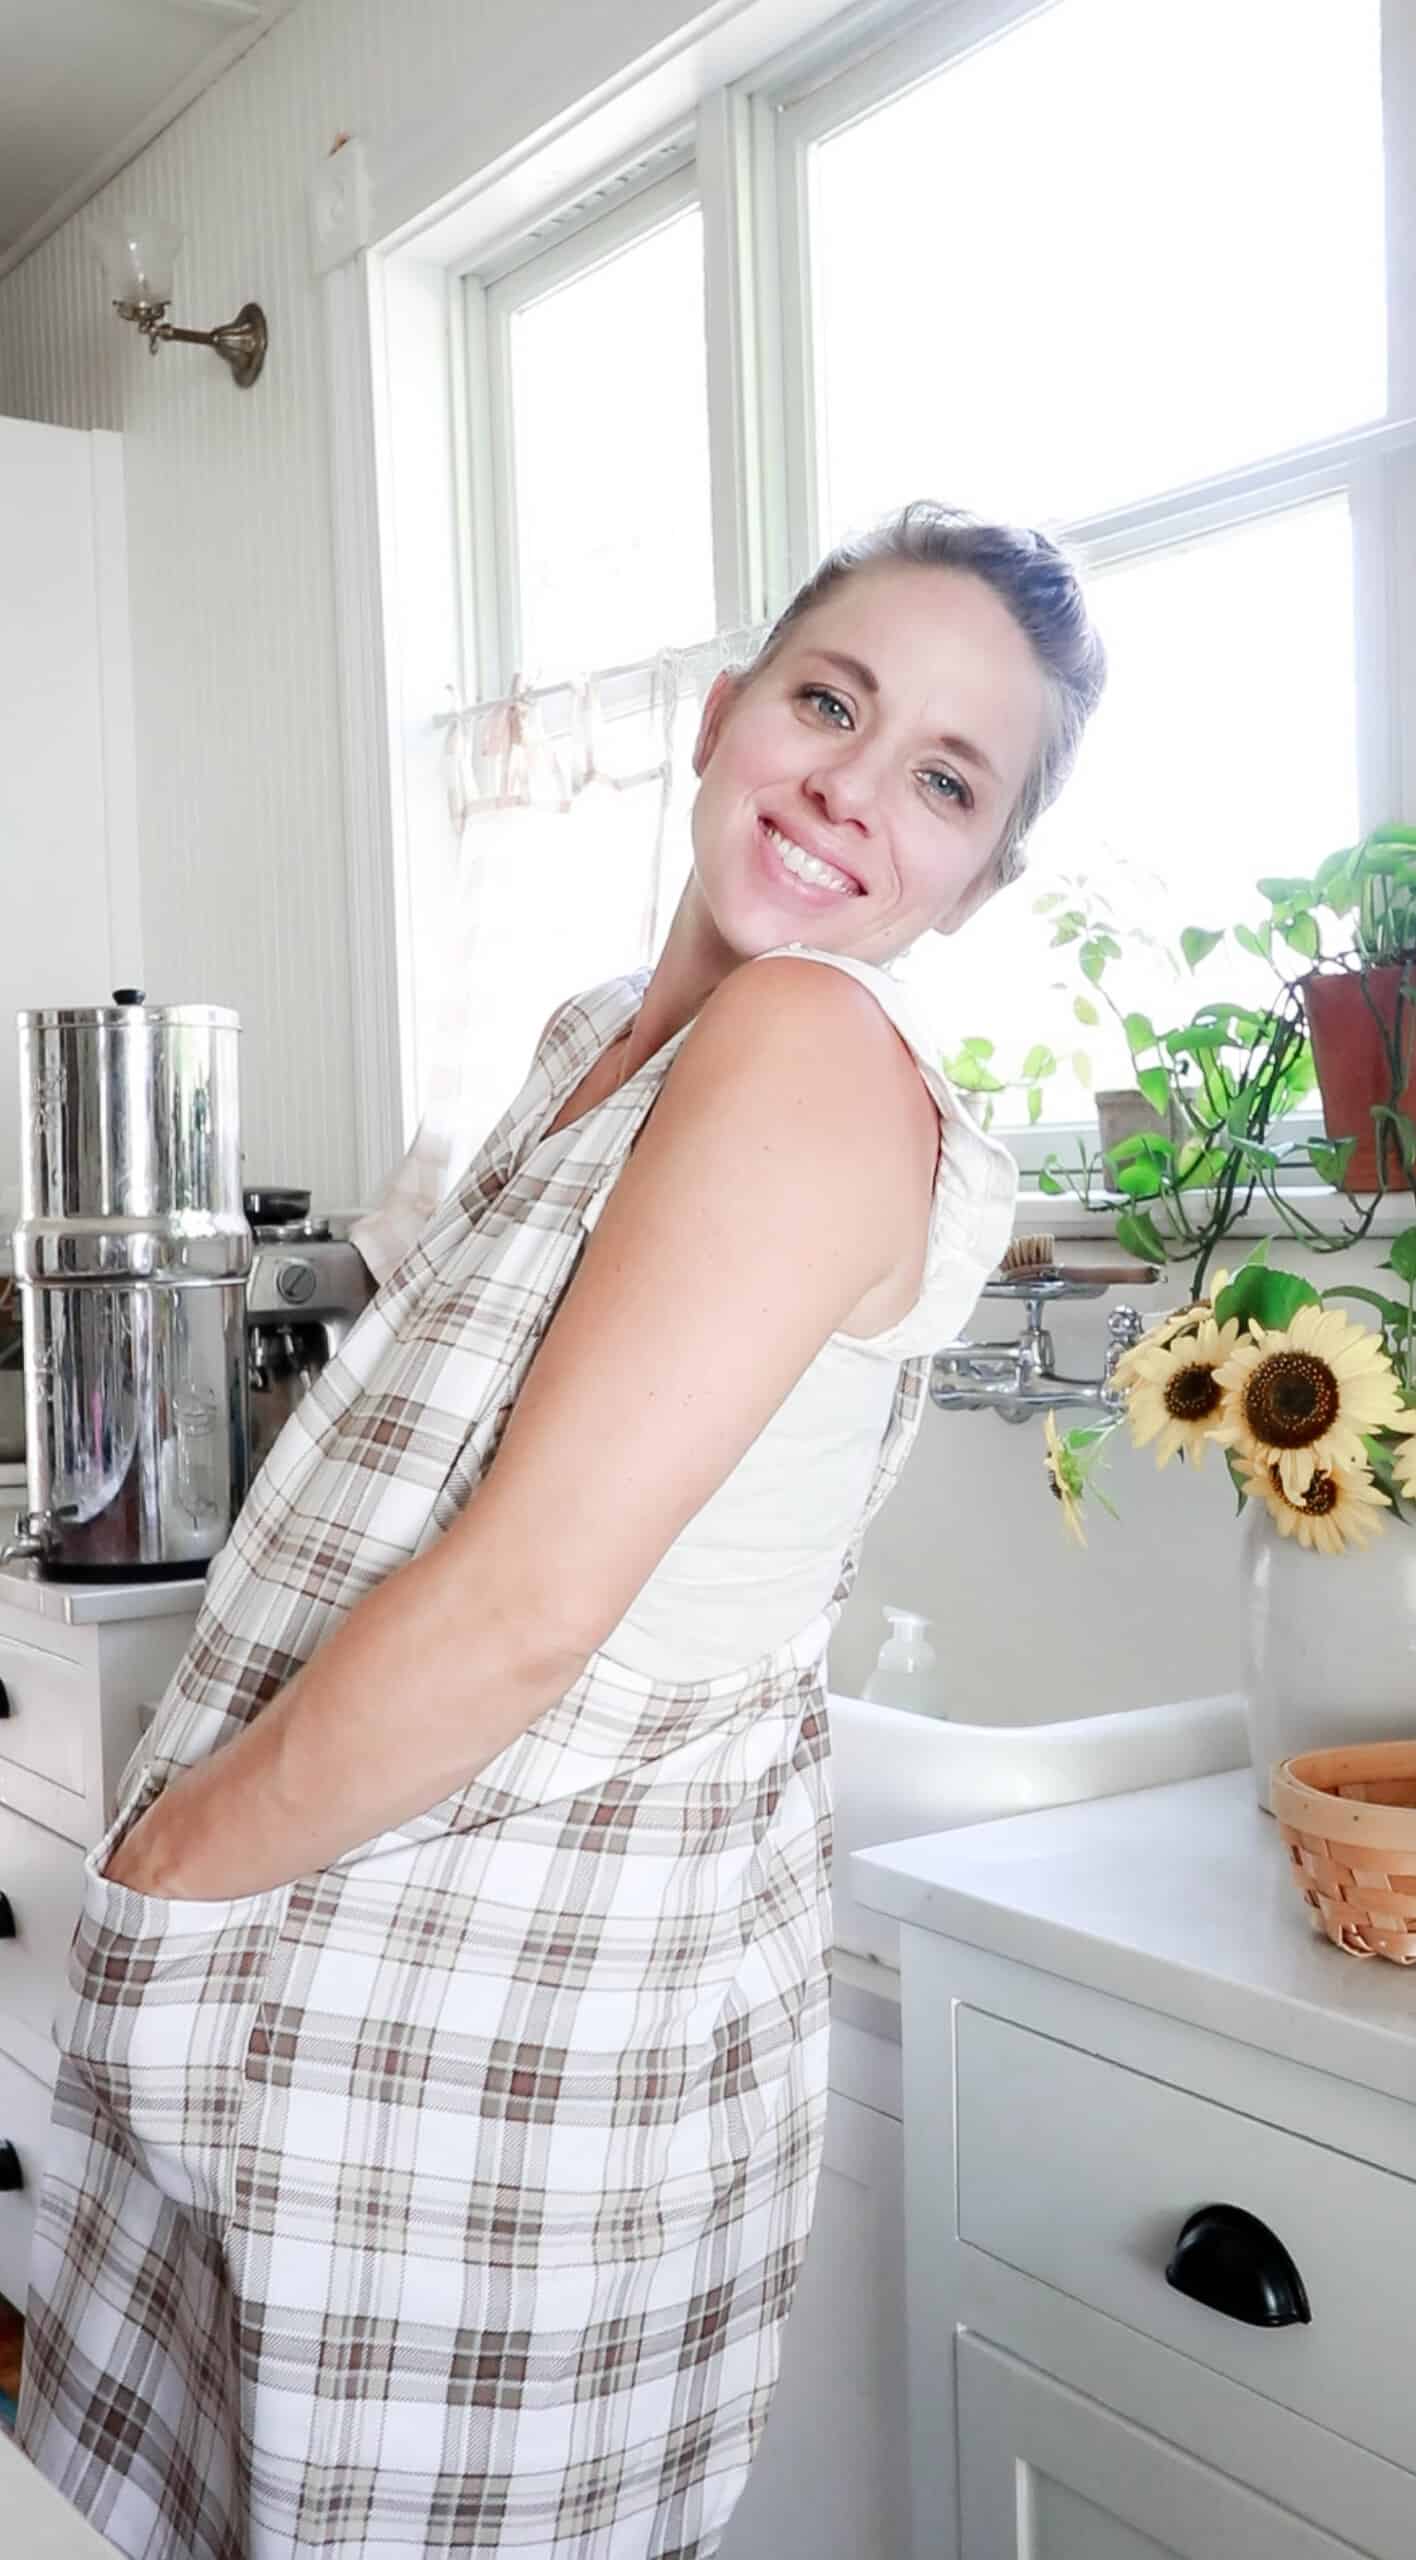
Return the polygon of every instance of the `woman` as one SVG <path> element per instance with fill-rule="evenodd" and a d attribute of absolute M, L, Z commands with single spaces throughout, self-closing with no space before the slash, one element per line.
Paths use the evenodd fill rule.
<path fill-rule="evenodd" d="M 884 967 L 926 930 L 954 931 L 1011 872 L 1031 822 L 1060 785 L 1102 680 L 1102 656 L 1069 567 L 1045 540 L 921 505 L 827 561 L 778 623 L 752 670 L 714 683 L 697 740 L 692 873 L 657 967 L 567 1003 L 550 1022 L 522 1093 L 285 1429 L 211 1575 L 201 1617 L 109 1834 L 89 1860 L 35 2253 L 20 2432 L 34 2459 L 130 2560 L 239 2560 L 512 2552 L 556 2560 L 700 2560 L 717 2549 L 763 2427 L 814 2199 L 825 2105 L 830 1831 L 822 1662 L 865 1524 L 897 1475 L 919 1418 L 928 1351 L 957 1331 L 1007 1236 L 1014 1175 L 930 1065 Z"/>

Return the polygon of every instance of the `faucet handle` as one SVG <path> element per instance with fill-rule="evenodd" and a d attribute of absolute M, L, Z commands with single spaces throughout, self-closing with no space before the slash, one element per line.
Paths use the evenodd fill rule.
<path fill-rule="evenodd" d="M 1105 1364 L 1105 1375 L 1110 1378 L 1123 1354 L 1139 1342 L 1145 1330 L 1144 1322 L 1138 1310 L 1128 1305 L 1118 1305 L 1107 1316 L 1107 1344 Z"/>

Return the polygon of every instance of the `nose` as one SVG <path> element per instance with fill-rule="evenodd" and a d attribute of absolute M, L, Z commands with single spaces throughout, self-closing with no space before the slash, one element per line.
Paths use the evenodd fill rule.
<path fill-rule="evenodd" d="M 868 833 L 881 781 L 865 742 L 845 736 L 834 750 L 823 754 L 803 782 L 807 796 L 829 824 Z"/>

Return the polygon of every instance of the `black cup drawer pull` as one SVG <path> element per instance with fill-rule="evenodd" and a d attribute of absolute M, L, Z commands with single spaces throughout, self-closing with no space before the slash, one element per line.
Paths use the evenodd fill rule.
<path fill-rule="evenodd" d="M 0 1680 L 0 1720 L 10 1718 L 12 1711 L 8 1691 L 3 1680 Z"/>
<path fill-rule="evenodd" d="M 0 2193 L 21 2191 L 24 2186 L 24 2179 L 19 2155 L 13 2143 L 7 2140 L 0 2140 Z"/>
<path fill-rule="evenodd" d="M 16 1938 L 17 1931 L 13 1907 L 7 1894 L 0 1890 L 0 1940 Z"/>
<path fill-rule="evenodd" d="M 1166 2270 L 1166 2282 L 1179 2292 L 1217 2312 L 1250 2325 L 1274 2327 L 1311 2322 L 1311 2312 L 1301 2275 L 1283 2243 L 1262 2221 L 1240 2208 L 1222 2203 L 1208 2205 L 1191 2214 L 1183 2226 Z"/>

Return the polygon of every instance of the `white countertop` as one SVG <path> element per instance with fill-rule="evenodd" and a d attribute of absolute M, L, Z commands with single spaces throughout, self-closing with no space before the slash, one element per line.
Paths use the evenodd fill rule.
<path fill-rule="evenodd" d="M 1416 1969 L 1346 1956 L 1312 1930 L 1274 1822 L 1257 1807 L 1252 1772 L 1245 1769 L 854 1852 L 849 1863 L 858 1900 L 897 1919 L 1149 2007 L 1410 2102 L 1416 2102 Z"/>
<path fill-rule="evenodd" d="M 0 2430 L 0 2514 L 5 2520 L 5 2550 L 20 2560 L 61 2560 L 114 2560 L 114 2546 L 100 2536 L 35 2470 L 4 2430 Z"/>
<path fill-rule="evenodd" d="M 43 1577 L 31 1562 L 16 1562 L 0 1567 L 0 1605 L 16 1606 L 56 1622 L 74 1625 L 192 1614 L 200 1605 L 205 1581 L 205 1571 L 169 1580 L 138 1580 L 111 1583 L 63 1582 Z"/>

